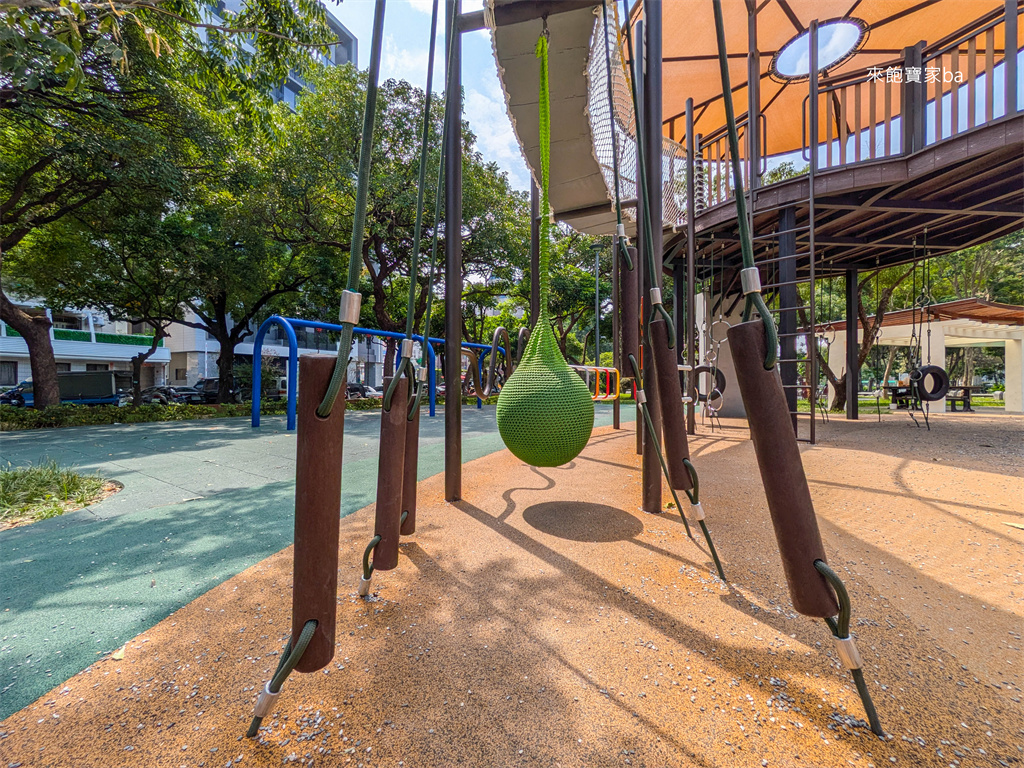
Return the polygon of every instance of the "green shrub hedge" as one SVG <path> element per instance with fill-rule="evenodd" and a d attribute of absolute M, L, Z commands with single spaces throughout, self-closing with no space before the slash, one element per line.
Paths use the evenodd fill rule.
<path fill-rule="evenodd" d="M 249 416 L 251 412 L 251 403 L 204 405 L 183 404 L 167 406 L 155 404 L 119 407 L 111 405 L 96 406 L 68 405 L 54 406 L 41 410 L 0 406 L 0 431 L 9 431 L 91 425 L 127 424 L 153 422 L 197 420 L 202 419 Z M 367 398 L 346 401 L 346 410 L 363 411 L 381 409 L 382 398 Z M 261 415 L 284 415 L 287 411 L 286 399 L 275 401 L 264 400 L 261 404 Z M 475 405 L 476 398 L 464 398 L 465 405 Z M 487 404 L 497 403 L 497 395 L 486 400 Z M 438 404 L 444 404 L 444 398 L 438 397 Z"/>

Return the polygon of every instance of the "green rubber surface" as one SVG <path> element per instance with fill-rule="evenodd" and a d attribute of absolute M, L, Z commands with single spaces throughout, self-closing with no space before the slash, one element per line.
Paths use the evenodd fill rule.
<path fill-rule="evenodd" d="M 0 534 L 0 719 L 6 718 L 213 587 L 292 543 L 293 529 L 295 432 L 286 432 L 284 417 L 264 417 L 262 427 L 252 430 L 247 419 L 155 423 L 4 433 L 0 442 L 0 462 L 23 465 L 47 458 L 121 482 L 125 489 L 98 505 Z M 379 412 L 353 412 L 346 415 L 342 517 L 371 504 L 375 498 Z M 463 408 L 463 462 L 502 450 L 493 407 Z M 422 419 L 418 476 L 421 480 L 443 471 L 443 415 Z M 611 404 L 598 405 L 598 424 L 611 424 Z M 623 422 L 633 419 L 633 407 L 622 408 Z"/>

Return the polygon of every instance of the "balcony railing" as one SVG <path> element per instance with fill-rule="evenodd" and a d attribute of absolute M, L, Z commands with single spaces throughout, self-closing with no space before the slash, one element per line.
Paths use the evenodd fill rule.
<path fill-rule="evenodd" d="M 151 346 L 153 335 L 134 335 L 95 332 L 95 342 L 136 346 Z M 53 339 L 65 341 L 93 342 L 93 335 L 90 331 L 71 329 L 53 328 Z M 0 324 L 6 337 L 21 337 L 19 333 L 7 324 Z M 160 339 L 157 343 L 158 348 L 164 346 L 164 339 Z"/>

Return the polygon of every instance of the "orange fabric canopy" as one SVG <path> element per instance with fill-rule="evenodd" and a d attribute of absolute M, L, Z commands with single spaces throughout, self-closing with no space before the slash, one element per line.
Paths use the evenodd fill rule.
<path fill-rule="evenodd" d="M 856 51 L 824 74 L 828 79 L 873 67 L 900 66 L 903 49 L 924 40 L 930 48 L 980 18 L 1004 10 L 1004 0 L 759 0 L 756 4 L 757 46 L 760 52 L 760 104 L 766 120 L 766 139 L 761 152 L 771 155 L 797 150 L 802 146 L 803 114 L 809 90 L 807 78 L 787 81 L 770 72 L 774 54 L 810 27 L 810 21 L 855 20 L 867 29 Z M 694 99 L 695 132 L 707 135 L 724 126 L 725 120 L 712 0 L 668 0 L 663 3 L 663 95 L 665 134 L 679 141 L 685 134 L 685 106 L 687 98 Z M 748 0 L 722 0 L 735 112 L 738 119 L 748 111 Z M 899 114 L 899 88 L 889 88 L 893 114 Z M 994 45 L 1001 52 L 1003 45 L 1001 27 Z M 822 114 L 818 135 L 824 137 L 826 115 Z M 960 60 L 963 69 L 967 68 L 966 54 Z M 882 89 L 880 84 L 872 83 L 865 87 Z"/>

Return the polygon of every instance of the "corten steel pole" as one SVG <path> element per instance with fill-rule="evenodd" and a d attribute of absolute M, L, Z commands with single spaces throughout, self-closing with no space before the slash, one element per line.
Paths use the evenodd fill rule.
<path fill-rule="evenodd" d="M 651 240 L 645 245 L 656 266 L 654 285 L 645 269 L 644 317 L 650 314 L 650 291 L 662 284 L 663 217 L 662 198 L 662 80 L 661 76 L 662 54 L 662 0 L 647 0 L 644 5 L 644 37 L 643 56 L 637 59 L 646 65 L 642 83 L 643 98 L 641 128 L 644 132 L 648 211 L 651 224 Z M 644 382 L 654 426 L 653 434 L 645 441 L 643 459 L 643 506 L 646 512 L 658 513 L 662 512 L 662 494 L 661 467 L 657 451 L 662 439 L 661 407 L 651 408 L 650 403 L 660 404 L 655 382 L 653 353 L 648 334 L 644 333 Z M 655 412 L 659 418 L 653 418 Z"/>
<path fill-rule="evenodd" d="M 686 217 L 687 238 L 686 253 L 686 330 L 686 364 L 689 368 L 686 377 L 687 386 L 685 390 L 691 400 L 686 406 L 688 434 L 695 434 L 696 378 L 693 372 L 696 366 L 695 261 L 696 169 L 693 111 L 693 101 L 691 97 L 686 103 L 687 200 Z"/>
<path fill-rule="evenodd" d="M 445 500 L 454 501 L 461 499 L 462 461 L 461 404 L 462 272 L 461 236 L 462 228 L 461 55 L 461 34 L 453 24 L 461 12 L 461 0 L 446 0 L 446 23 L 451 39 L 447 42 L 451 46 L 448 58 L 450 70 L 446 72 L 446 118 L 448 122 L 448 143 L 445 161 L 445 241 L 446 245 L 445 288 L 445 435 Z"/>
<path fill-rule="evenodd" d="M 539 315 L 540 307 L 539 260 L 540 255 L 539 214 L 539 190 L 531 177 L 531 205 L 530 275 L 531 283 L 529 324 L 531 328 L 536 322 Z M 518 352 L 522 356 L 522 349 Z"/>

